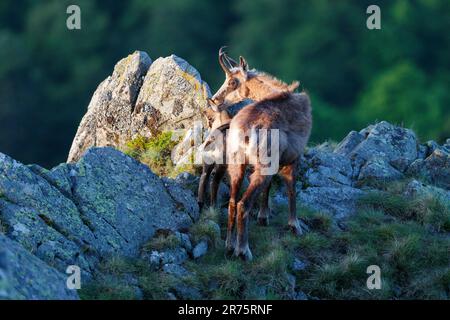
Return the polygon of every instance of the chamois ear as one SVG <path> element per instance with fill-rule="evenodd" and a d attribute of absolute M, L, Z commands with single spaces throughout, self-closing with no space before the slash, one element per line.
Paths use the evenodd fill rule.
<path fill-rule="evenodd" d="M 218 107 L 211 98 L 207 98 L 207 101 L 210 108 L 211 106 L 211 109 L 215 112 L 219 112 L 219 108 Z"/>
<path fill-rule="evenodd" d="M 246 74 L 248 70 L 248 64 L 246 60 L 241 56 L 239 58 L 240 62 L 240 66 L 243 72 Z"/>

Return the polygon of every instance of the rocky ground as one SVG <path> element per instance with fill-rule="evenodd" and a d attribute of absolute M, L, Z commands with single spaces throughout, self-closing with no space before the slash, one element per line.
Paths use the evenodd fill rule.
<path fill-rule="evenodd" d="M 195 197 L 198 176 L 182 172 L 174 179 L 157 176 L 145 165 L 118 150 L 128 141 L 138 136 L 152 136 L 154 128 L 162 131 L 184 128 L 193 121 L 201 120 L 209 90 L 196 70 L 185 61 L 175 56 L 151 60 L 146 53 L 137 52 L 117 64 L 112 75 L 99 86 L 80 125 L 69 156 L 69 161 L 49 170 L 33 165 L 25 165 L 0 152 L 0 299 L 93 299 L 122 298 L 143 299 L 276 298 L 295 299 L 318 298 L 346 298 L 338 295 L 345 291 L 350 298 L 391 298 L 424 297 L 421 287 L 432 286 L 437 298 L 449 298 L 450 282 L 450 139 L 442 145 L 432 141 L 420 143 L 413 131 L 383 121 L 358 131 L 352 131 L 338 144 L 327 143 L 308 148 L 300 165 L 300 176 L 297 183 L 297 197 L 305 235 L 299 240 L 283 231 L 286 201 L 282 185 L 275 182 L 271 195 L 272 215 L 270 228 L 251 226 L 251 244 L 254 248 L 255 261 L 248 265 L 223 257 L 224 208 L 199 212 Z M 366 277 L 363 265 L 381 256 L 389 267 L 389 285 L 382 296 L 359 296 L 349 275 Z M 402 258 L 408 260 L 408 252 L 419 256 L 423 250 L 434 255 L 427 257 L 427 265 L 434 268 L 430 273 L 419 259 L 411 274 L 417 275 L 423 271 L 437 276 L 419 287 L 414 277 L 404 281 Z M 81 291 L 68 290 L 66 269 L 71 265 L 80 266 L 82 274 Z M 222 205 L 226 206 L 226 183 L 221 186 Z M 362 238 L 360 229 L 366 227 L 371 239 Z M 364 247 L 369 240 L 384 246 Z M 311 279 L 322 286 L 316 288 Z"/>

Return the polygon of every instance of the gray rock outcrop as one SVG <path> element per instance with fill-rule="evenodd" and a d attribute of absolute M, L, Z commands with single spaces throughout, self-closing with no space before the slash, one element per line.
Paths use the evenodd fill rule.
<path fill-rule="evenodd" d="M 176 231 L 185 230 L 198 218 L 199 212 L 196 201 L 191 192 L 177 185 L 170 186 L 150 171 L 148 167 L 114 149 L 107 148 L 92 148 L 75 164 L 63 164 L 49 171 L 37 166 L 26 166 L 0 153 L 0 212 L 1 232 L 47 265 L 63 273 L 69 265 L 78 265 L 82 270 L 84 279 L 89 279 L 95 271 L 100 259 L 113 255 L 133 257 L 138 256 L 140 247 L 160 229 Z"/>
<path fill-rule="evenodd" d="M 130 140 L 138 136 L 149 137 L 160 131 L 178 129 L 187 129 L 196 121 L 204 122 L 203 111 L 207 105 L 206 99 L 210 96 L 209 87 L 201 78 L 197 70 L 184 60 L 174 55 L 164 58 L 159 58 L 153 62 L 147 53 L 136 51 L 116 64 L 113 74 L 106 79 L 99 85 L 92 98 L 87 111 L 80 124 L 72 144 L 68 157 L 69 163 L 78 161 L 88 148 L 105 146 L 120 147 Z"/>
<path fill-rule="evenodd" d="M 41 300 L 55 299 L 68 300 L 74 300 L 79 299 L 76 290 L 68 289 L 66 283 L 68 277 L 48 265 L 38 258 L 13 241 L 1 234 L 0 235 L 0 300 L 5 299 L 18 299 Z"/>

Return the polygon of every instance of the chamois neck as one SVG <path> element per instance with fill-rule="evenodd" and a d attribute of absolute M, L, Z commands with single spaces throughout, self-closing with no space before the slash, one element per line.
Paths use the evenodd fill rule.
<path fill-rule="evenodd" d="M 260 73 L 252 76 L 247 82 L 246 84 L 248 91 L 248 98 L 249 98 L 255 101 L 260 101 L 266 99 L 270 97 L 277 96 L 287 92 L 292 92 L 298 87 L 298 83 L 295 82 L 289 85 L 271 76 L 264 73 Z"/>
<path fill-rule="evenodd" d="M 279 93 L 281 93 L 281 90 L 270 84 L 256 77 L 255 78 L 249 81 L 247 85 L 249 98 L 252 100 L 256 101 L 260 101 L 265 99 L 269 96 Z"/>

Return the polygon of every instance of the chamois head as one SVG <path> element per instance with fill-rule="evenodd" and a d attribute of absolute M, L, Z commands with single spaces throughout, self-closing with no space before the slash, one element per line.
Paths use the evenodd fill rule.
<path fill-rule="evenodd" d="M 211 131 L 216 129 L 223 125 L 227 124 L 231 122 L 231 117 L 228 112 L 228 111 L 224 109 L 219 111 L 214 105 L 211 110 L 210 108 L 209 108 L 204 111 L 204 115 L 207 121 L 207 125 L 208 127 Z"/>
<path fill-rule="evenodd" d="M 219 51 L 219 63 L 225 73 L 225 80 L 223 84 L 209 101 L 211 108 L 217 112 L 224 110 L 230 106 L 246 99 L 250 99 L 255 101 L 259 101 L 271 96 L 286 92 L 292 92 L 299 87 L 299 82 L 294 82 L 289 85 L 265 73 L 254 70 L 249 70 L 247 61 L 240 55 L 239 64 L 227 55 L 222 47 Z"/>
<path fill-rule="evenodd" d="M 241 56 L 238 63 L 227 55 L 224 50 L 225 47 L 221 47 L 219 51 L 219 63 L 225 74 L 225 80 L 223 84 L 209 101 L 212 108 L 216 111 L 222 110 L 229 106 L 242 101 L 248 97 L 248 92 L 246 92 L 246 87 L 241 84 L 246 82 L 248 78 L 248 65 L 245 59 Z"/>

